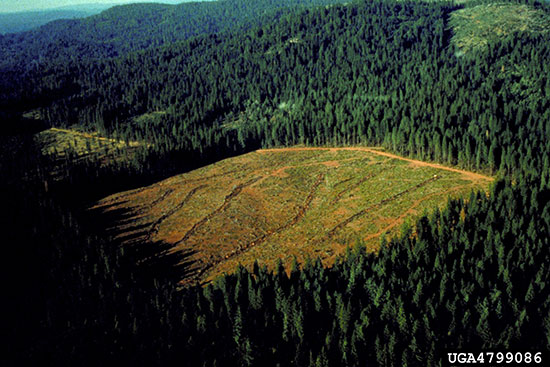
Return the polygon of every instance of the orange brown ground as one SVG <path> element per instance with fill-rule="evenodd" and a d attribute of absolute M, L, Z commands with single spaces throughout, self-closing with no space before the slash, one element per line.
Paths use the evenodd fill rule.
<path fill-rule="evenodd" d="M 113 195 L 102 200 L 94 207 L 105 214 L 125 212 L 125 217 L 120 216 L 112 228 L 127 245 L 144 242 L 168 244 L 173 252 L 182 251 L 189 254 L 189 272 L 182 283 L 210 281 L 220 274 L 232 272 L 239 263 L 250 267 L 255 260 L 271 268 L 280 258 L 287 266 L 295 257 L 300 263 L 311 257 L 319 257 L 328 265 L 349 246 L 361 241 L 372 251 L 376 251 L 381 236 L 395 234 L 404 222 L 436 206 L 443 206 L 449 196 L 466 196 L 473 190 L 486 189 L 493 178 L 471 172 L 396 156 L 377 149 L 363 147 L 349 148 L 297 148 L 261 150 L 226 160 L 143 188 Z"/>

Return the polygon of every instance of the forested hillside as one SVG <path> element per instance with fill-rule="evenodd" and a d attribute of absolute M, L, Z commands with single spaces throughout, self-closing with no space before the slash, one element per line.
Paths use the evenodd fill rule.
<path fill-rule="evenodd" d="M 24 107 L 43 105 L 43 117 L 52 124 L 78 124 L 151 141 L 160 150 L 205 150 L 213 146 L 234 144 L 227 140 L 230 133 L 237 134 L 240 147 L 297 144 L 381 144 L 399 153 L 489 171 L 541 173 L 548 166 L 550 122 L 549 33 L 514 32 L 485 49 L 458 57 L 450 41 L 452 33 L 447 20 L 454 7 L 441 4 L 371 2 L 306 11 L 243 33 L 202 36 L 189 41 L 106 61 L 86 62 L 66 67 L 51 67 L 32 75 L 34 79 L 5 91 L 14 95 L 15 103 L 7 96 L 11 107 L 21 100 L 21 85 L 25 88 Z M 152 110 L 167 112 L 148 119 L 134 119 Z"/>
<path fill-rule="evenodd" d="M 215 19 L 228 19 L 238 13 L 240 28 L 230 29 L 224 21 L 209 28 L 195 28 L 193 21 L 220 4 L 183 4 L 195 9 L 175 36 L 176 7 L 156 5 L 127 8 L 142 14 L 142 23 L 118 28 L 110 22 L 120 7 L 99 15 L 87 31 L 103 41 L 62 37 L 42 49 L 32 42 L 49 32 L 0 38 L 3 52 L 0 97 L 2 132 L 0 150 L 0 192 L 8 218 L 1 222 L 6 238 L 5 270 L 8 281 L 8 329 L 12 353 L 2 356 L 8 365 L 87 365 L 292 366 L 375 365 L 384 366 L 440 366 L 445 348 L 472 348 L 550 351 L 550 290 L 547 286 L 550 260 L 550 34 L 543 29 L 507 29 L 496 37 L 487 37 L 485 46 L 462 49 L 453 18 L 458 10 L 479 11 L 486 1 L 463 5 L 385 0 L 286 10 L 254 22 L 265 9 L 254 3 L 240 11 L 235 1 Z M 471 193 L 468 200 L 450 200 L 444 209 L 432 211 L 404 229 L 398 238 L 382 240 L 379 253 L 366 253 L 361 243 L 329 269 L 317 261 L 271 272 L 258 265 L 223 277 L 207 286 L 178 287 L 177 282 L 189 269 L 185 253 L 173 252 L 163 243 L 146 243 L 128 247 L 99 229 L 108 226 L 86 209 L 107 194 L 141 186 L 233 155 L 261 148 L 299 144 L 316 146 L 379 145 L 398 154 L 500 175 L 490 192 Z M 137 142 L 131 153 L 121 149 L 115 155 L 66 153 L 62 158 L 41 152 L 32 133 L 43 126 L 76 127 L 112 136 L 115 142 Z M 523 17 L 525 9 L 544 25 L 550 11 L 546 3 L 525 1 L 505 3 Z M 50 27 L 78 27 L 53 23 Z M 160 24 L 172 24 L 165 33 Z"/>
<path fill-rule="evenodd" d="M 64 64 L 70 61 L 78 62 L 93 59 L 121 56 L 131 52 L 190 38 L 194 36 L 221 32 L 236 27 L 250 27 L 274 17 L 277 10 L 300 8 L 336 3 L 339 1 L 321 0 L 274 0 L 270 1 L 252 0 L 220 0 L 222 1 L 185 2 L 175 5 L 148 3 L 144 4 L 139 3 L 115 6 L 99 14 L 82 19 L 54 21 L 35 30 L 17 34 L 10 34 L 0 38 L 0 70 L 23 71 L 48 63 L 59 63 Z"/>

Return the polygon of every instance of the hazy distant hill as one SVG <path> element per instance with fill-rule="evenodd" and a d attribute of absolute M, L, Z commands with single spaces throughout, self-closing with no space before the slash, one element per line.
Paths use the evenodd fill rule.
<path fill-rule="evenodd" d="M 14 33 L 27 31 L 41 26 L 56 20 L 65 19 L 74 19 L 83 18 L 97 14 L 119 4 L 113 2 L 111 3 L 101 3 L 79 4 L 67 6 L 36 10 L 30 10 L 15 12 L 6 12 L 0 11 L 0 34 Z M 165 0 L 161 3 L 170 4 L 177 4 L 188 1 L 174 0 Z"/>
<path fill-rule="evenodd" d="M 2 34 L 20 32 L 26 31 L 38 27 L 55 20 L 62 19 L 70 19 L 81 18 L 95 14 L 94 12 L 85 10 L 48 10 L 46 11 L 34 11 L 0 14 L 0 33 Z"/>
<path fill-rule="evenodd" d="M 41 26 L 56 20 L 63 19 L 74 19 L 87 17 L 101 12 L 117 4 L 113 3 L 93 3 L 91 4 L 84 4 L 68 6 L 50 9 L 31 11 L 27 11 L 4 13 L 0 12 L 0 34 L 13 33 L 27 31 Z"/>

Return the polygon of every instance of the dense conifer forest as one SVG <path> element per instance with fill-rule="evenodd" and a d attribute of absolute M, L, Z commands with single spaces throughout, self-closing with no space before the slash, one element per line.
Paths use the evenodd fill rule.
<path fill-rule="evenodd" d="M 217 33 L 240 27 L 248 28 L 278 18 L 280 14 L 314 6 L 334 4 L 340 1 L 320 0 L 275 0 L 269 1 L 249 0 L 243 1 L 223 0 L 221 1 L 188 2 L 177 5 L 159 4 L 152 3 L 120 5 L 84 19 L 65 19 L 52 22 L 31 31 L 0 36 L 0 69 L 19 68 L 23 70 L 33 69 L 46 63 L 59 63 L 64 64 L 68 61 L 82 61 L 120 56 L 136 51 L 187 39 L 194 36 Z"/>
<path fill-rule="evenodd" d="M 460 5 L 444 2 L 372 1 L 326 6 L 327 2 L 241 2 L 225 0 L 215 3 L 134 6 L 120 29 L 108 22 L 123 8 L 114 8 L 82 23 L 54 23 L 34 33 L 0 37 L 4 54 L 1 69 L 0 109 L 2 120 L 0 159 L 0 190 L 6 219 L 2 220 L 7 310 L 5 324 L 11 352 L 2 356 L 6 365 L 58 365 L 321 366 L 441 366 L 444 349 L 473 348 L 545 351 L 550 350 L 550 242 L 550 33 L 513 33 L 482 48 L 463 53 L 452 43 L 451 12 L 486 1 Z M 384 240 L 377 254 L 366 254 L 360 242 L 331 268 L 324 268 L 318 260 L 290 269 L 243 268 L 206 286 L 179 287 L 177 279 L 185 270 L 185 253 L 170 253 L 163 243 L 125 247 L 103 231 L 89 205 L 106 194 L 139 186 L 259 147 L 296 145 L 379 145 L 398 154 L 495 174 L 499 177 L 489 193 L 472 193 L 468 199 L 450 200 L 444 209 L 426 213 L 397 238 Z M 76 160 L 68 152 L 63 160 L 41 154 L 31 133 L 49 126 L 73 126 L 144 144 L 125 161 L 94 156 Z M 48 28 L 89 27 L 84 42 L 62 34 L 45 54 L 31 39 L 48 36 Z M 196 28 L 212 10 L 218 13 L 211 28 Z M 549 14 L 546 3 L 520 2 Z M 65 175 L 52 179 L 52 167 L 61 168 Z M 187 16 L 185 5 L 200 9 Z M 30 120 L 27 113 L 32 110 L 39 119 Z"/>

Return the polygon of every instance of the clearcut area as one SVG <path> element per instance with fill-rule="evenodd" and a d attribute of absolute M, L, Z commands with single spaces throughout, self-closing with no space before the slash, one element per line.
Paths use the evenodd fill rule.
<path fill-rule="evenodd" d="M 262 150 L 224 160 L 200 169 L 170 178 L 150 186 L 110 196 L 100 201 L 95 207 L 104 215 L 110 215 L 117 219 L 110 230 L 126 245 L 155 246 L 161 243 L 172 251 L 186 253 L 185 260 L 188 270 L 182 283 L 209 281 L 224 273 L 230 273 L 240 264 L 249 267 L 257 260 L 259 264 L 273 268 L 280 258 L 287 267 L 296 258 L 301 264 L 308 258 L 319 258 L 328 266 L 351 245 L 362 243 L 371 251 L 377 251 L 381 236 L 397 234 L 402 224 L 427 210 L 444 206 L 449 197 L 468 196 L 472 190 L 485 190 L 492 181 L 491 177 L 434 164 L 399 157 L 374 148 L 296 148 Z"/>

